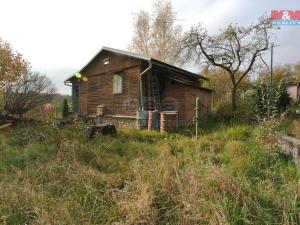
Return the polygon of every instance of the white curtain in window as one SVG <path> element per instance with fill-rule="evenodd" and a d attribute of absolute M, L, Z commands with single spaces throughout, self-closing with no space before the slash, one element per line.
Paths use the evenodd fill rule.
<path fill-rule="evenodd" d="M 113 92 L 114 94 L 118 94 L 122 93 L 122 76 L 118 74 L 114 74 L 116 75 L 113 75 Z"/>

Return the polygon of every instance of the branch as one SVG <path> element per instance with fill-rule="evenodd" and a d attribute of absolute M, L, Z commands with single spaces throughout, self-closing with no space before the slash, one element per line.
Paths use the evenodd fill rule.
<path fill-rule="evenodd" d="M 239 39 L 236 32 L 234 32 L 234 36 L 236 40 L 238 46 L 237 49 L 236 53 L 238 61 L 238 64 L 236 68 L 233 72 L 235 74 L 239 69 L 242 63 L 240 54 L 241 48 L 240 40 Z"/>
<path fill-rule="evenodd" d="M 208 55 L 208 54 L 204 48 L 202 44 L 202 41 L 205 39 L 201 38 L 200 40 L 198 33 L 197 32 L 196 36 L 198 44 L 201 50 L 204 55 L 212 64 L 212 65 L 220 67 L 226 71 L 230 74 L 232 74 L 232 70 L 231 72 L 230 68 L 227 67 L 222 64 L 215 62 L 214 58 Z"/>
<path fill-rule="evenodd" d="M 266 27 L 263 27 L 262 29 L 264 33 L 264 39 L 265 43 L 264 47 L 260 48 L 261 49 L 256 50 L 252 57 L 249 65 L 245 71 L 239 79 L 238 78 L 237 85 L 242 81 L 242 80 L 252 69 L 254 63 L 258 55 L 259 57 L 260 53 L 268 49 L 269 47 L 269 43 Z"/>

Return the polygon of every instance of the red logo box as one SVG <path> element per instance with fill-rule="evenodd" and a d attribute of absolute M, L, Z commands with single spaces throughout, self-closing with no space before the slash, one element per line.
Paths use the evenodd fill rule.
<path fill-rule="evenodd" d="M 271 15 L 271 19 L 274 20 L 300 20 L 300 10 L 272 10 Z"/>

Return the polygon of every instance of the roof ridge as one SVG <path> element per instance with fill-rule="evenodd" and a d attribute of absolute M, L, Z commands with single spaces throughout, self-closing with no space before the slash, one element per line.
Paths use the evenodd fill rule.
<path fill-rule="evenodd" d="M 104 45 L 100 51 L 101 52 L 103 50 L 111 51 L 114 52 L 127 55 L 132 56 L 137 58 L 141 58 L 147 60 L 151 60 L 151 57 L 138 53 L 124 50 L 114 48 L 105 46 Z"/>

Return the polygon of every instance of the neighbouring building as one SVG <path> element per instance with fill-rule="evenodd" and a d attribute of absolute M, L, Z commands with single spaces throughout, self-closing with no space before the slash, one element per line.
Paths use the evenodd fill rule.
<path fill-rule="evenodd" d="M 73 112 L 82 115 L 95 116 L 100 119 L 100 123 L 113 123 L 118 126 L 134 126 L 140 118 L 147 119 L 147 112 L 151 111 L 166 112 L 176 112 L 177 116 L 177 125 L 185 125 L 190 124 L 194 121 L 195 113 L 195 100 L 197 96 L 200 101 L 200 117 L 203 121 L 211 110 L 212 90 L 206 88 L 201 85 L 207 78 L 199 75 L 165 63 L 152 58 L 129 52 L 106 47 L 103 47 L 79 72 L 69 77 L 65 80 L 65 84 L 72 87 L 72 100 Z"/>
<path fill-rule="evenodd" d="M 300 99 L 300 82 L 296 82 L 297 81 L 293 82 L 288 82 L 287 85 L 287 90 L 290 96 L 293 100 L 294 101 L 297 103 L 299 103 Z"/>

